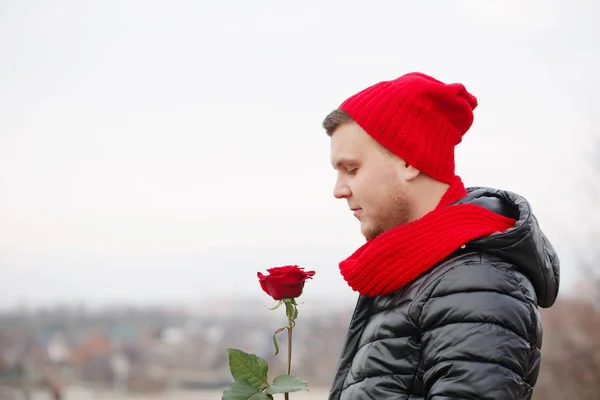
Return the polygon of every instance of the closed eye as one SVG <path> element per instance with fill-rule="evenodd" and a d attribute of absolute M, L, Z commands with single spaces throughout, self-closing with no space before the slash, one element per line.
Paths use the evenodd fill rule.
<path fill-rule="evenodd" d="M 353 176 L 356 175 L 358 168 L 351 168 L 353 169 L 349 169 L 347 172 L 349 176 Z"/>

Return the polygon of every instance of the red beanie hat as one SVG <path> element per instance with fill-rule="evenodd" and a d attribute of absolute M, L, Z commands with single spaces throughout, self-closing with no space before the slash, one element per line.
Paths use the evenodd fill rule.
<path fill-rule="evenodd" d="M 424 173 L 441 182 L 450 183 L 454 176 L 454 147 L 461 142 L 463 136 L 473 124 L 473 111 L 477 105 L 477 99 L 467 91 L 463 85 L 458 83 L 446 84 L 422 73 L 412 72 L 393 80 L 380 82 L 354 95 L 343 102 L 339 108 L 347 113 L 371 136 L 383 146 Z"/>

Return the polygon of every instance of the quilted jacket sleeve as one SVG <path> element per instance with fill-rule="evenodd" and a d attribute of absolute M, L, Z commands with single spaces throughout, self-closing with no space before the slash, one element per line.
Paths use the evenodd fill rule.
<path fill-rule="evenodd" d="M 531 342 L 537 321 L 534 300 L 526 297 L 522 288 L 523 280 L 514 271 L 482 263 L 474 263 L 459 266 L 445 273 L 424 303 L 420 319 L 424 392 L 427 399 L 522 399 L 531 396 L 531 386 L 527 384 L 525 376 L 537 347 Z"/>

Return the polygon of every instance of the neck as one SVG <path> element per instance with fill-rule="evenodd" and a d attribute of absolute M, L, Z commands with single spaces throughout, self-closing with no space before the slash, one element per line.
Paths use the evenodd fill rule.
<path fill-rule="evenodd" d="M 416 183 L 414 200 L 412 206 L 412 211 L 410 217 L 410 222 L 417 220 L 434 210 L 440 205 L 442 199 L 449 189 L 450 185 L 442 182 L 436 181 L 425 176 L 422 182 Z"/>

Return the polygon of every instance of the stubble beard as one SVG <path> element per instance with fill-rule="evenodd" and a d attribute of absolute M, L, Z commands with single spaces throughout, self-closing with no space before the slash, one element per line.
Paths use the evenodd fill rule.
<path fill-rule="evenodd" d="M 411 204 L 407 196 L 399 188 L 395 188 L 389 191 L 392 193 L 387 193 L 387 200 L 382 203 L 380 208 L 370 219 L 367 226 L 363 226 L 362 233 L 366 240 L 372 240 L 386 231 L 393 228 L 410 222 L 411 208 Z"/>

